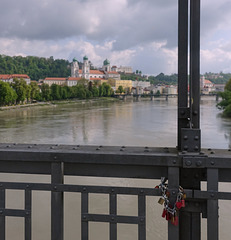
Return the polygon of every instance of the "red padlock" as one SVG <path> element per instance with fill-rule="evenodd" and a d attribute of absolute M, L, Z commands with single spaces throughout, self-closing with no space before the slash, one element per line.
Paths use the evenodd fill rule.
<path fill-rule="evenodd" d="M 166 209 L 163 209 L 162 216 L 164 219 L 166 217 L 167 211 Z"/>
<path fill-rule="evenodd" d="M 174 221 L 171 221 L 171 223 L 175 226 L 179 225 L 178 224 L 178 216 L 174 216 Z"/>
<path fill-rule="evenodd" d="M 183 207 L 182 204 L 183 206 L 182 201 L 178 201 L 178 203 L 177 201 L 175 205 L 178 210 L 182 208 Z"/>

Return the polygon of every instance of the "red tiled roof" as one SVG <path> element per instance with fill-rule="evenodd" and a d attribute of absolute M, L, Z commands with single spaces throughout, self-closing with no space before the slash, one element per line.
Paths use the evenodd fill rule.
<path fill-rule="evenodd" d="M 205 84 L 213 84 L 210 80 L 206 80 L 205 78 L 204 83 Z"/>
<path fill-rule="evenodd" d="M 100 74 L 100 75 L 104 74 L 104 72 L 99 70 L 90 70 L 90 74 Z"/>
<path fill-rule="evenodd" d="M 79 77 L 69 77 L 68 80 L 73 81 L 77 81 L 83 78 Z"/>
<path fill-rule="evenodd" d="M 10 79 L 10 76 L 12 75 L 3 74 L 1 76 L 0 74 L 0 79 Z"/>
<path fill-rule="evenodd" d="M 24 74 L 2 74 L 1 76 L 0 74 L 0 79 L 4 79 L 17 78 L 26 78 L 30 79 L 30 77 L 28 75 Z"/>
<path fill-rule="evenodd" d="M 90 70 L 90 74 L 100 74 L 100 75 L 104 74 L 104 72 L 99 70 Z M 82 74 L 82 70 L 79 70 L 79 73 Z"/>
<path fill-rule="evenodd" d="M 28 75 L 24 74 L 12 74 L 12 77 L 15 78 L 30 78 Z"/>
<path fill-rule="evenodd" d="M 53 77 L 49 77 L 44 79 L 45 80 L 53 80 L 62 81 L 66 81 L 66 78 L 61 78 Z"/>

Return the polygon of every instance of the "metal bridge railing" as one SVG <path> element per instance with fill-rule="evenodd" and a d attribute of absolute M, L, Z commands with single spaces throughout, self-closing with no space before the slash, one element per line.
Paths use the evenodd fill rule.
<path fill-rule="evenodd" d="M 175 202 L 180 180 L 187 183 L 189 177 L 194 184 L 203 181 L 207 181 L 207 191 L 185 188 L 186 198 L 186 207 L 181 209 L 179 213 L 179 225 L 175 226 L 168 222 L 168 239 L 201 239 L 189 230 L 193 227 L 200 229 L 200 221 L 193 223 L 189 220 L 193 215 L 198 214 L 207 219 L 207 234 L 209 240 L 218 239 L 218 199 L 224 199 L 231 200 L 231 193 L 218 191 L 218 182 L 231 182 L 231 167 L 230 150 L 206 150 L 198 154 L 178 153 L 177 149 L 165 148 L 139 148 L 129 147 L 79 146 L 29 145 L 20 144 L 14 145 L 0 144 L 0 172 L 7 173 L 40 174 L 51 175 L 51 183 L 9 182 L 0 182 L 0 240 L 5 240 L 6 216 L 21 217 L 25 219 L 25 239 L 30 240 L 32 235 L 31 230 L 32 200 L 31 196 L 34 191 L 51 191 L 51 240 L 63 240 L 64 202 L 63 192 L 76 192 L 81 193 L 81 240 L 89 240 L 89 222 L 105 222 L 110 224 L 110 240 L 117 240 L 117 223 L 138 224 L 138 240 L 146 240 L 146 198 L 146 196 L 161 196 L 161 189 L 152 188 L 105 186 L 91 186 L 68 184 L 63 183 L 64 176 L 82 176 L 111 177 L 143 179 L 160 179 L 164 177 L 168 178 L 169 195 Z M 138 195 L 138 216 L 122 216 L 117 214 L 117 195 Z M 100 193 L 109 195 L 109 214 L 89 214 L 89 193 Z M 25 209 L 6 209 L 6 198 L 5 194 L 8 189 L 24 190 L 25 196 Z"/>

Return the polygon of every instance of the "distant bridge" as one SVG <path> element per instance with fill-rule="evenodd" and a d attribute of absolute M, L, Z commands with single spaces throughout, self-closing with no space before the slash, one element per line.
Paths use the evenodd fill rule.
<path fill-rule="evenodd" d="M 167 101 L 169 97 L 176 97 L 179 95 L 177 94 L 133 94 L 129 93 L 131 94 L 115 94 L 114 97 L 117 98 L 125 100 L 128 98 L 126 97 L 132 97 L 137 99 L 135 100 L 140 100 L 140 98 L 150 98 L 150 100 L 154 100 L 154 98 L 158 98 L 162 97 L 166 98 Z"/>
<path fill-rule="evenodd" d="M 166 100 L 167 101 L 169 97 L 172 98 L 178 97 L 178 94 L 133 94 L 129 93 L 131 94 L 115 94 L 114 97 L 117 98 L 124 100 L 128 99 L 126 98 L 128 97 L 132 97 L 136 99 L 138 101 L 142 98 L 150 98 L 151 102 L 152 100 L 153 102 L 154 98 L 165 98 Z M 217 93 L 213 93 L 215 94 L 201 94 L 201 96 L 206 97 L 216 96 L 215 97 L 217 102 L 219 99 L 219 94 Z"/>

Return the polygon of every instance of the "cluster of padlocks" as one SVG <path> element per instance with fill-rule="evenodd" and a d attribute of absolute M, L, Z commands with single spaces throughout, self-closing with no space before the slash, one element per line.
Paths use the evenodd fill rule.
<path fill-rule="evenodd" d="M 184 192 L 183 188 L 180 186 L 177 194 L 176 201 L 174 204 L 171 204 L 169 199 L 170 195 L 170 193 L 168 190 L 168 184 L 166 183 L 167 179 L 165 178 L 161 178 L 161 183 L 154 188 L 158 188 L 161 190 L 162 196 L 159 200 L 158 203 L 162 205 L 164 204 L 164 208 L 162 213 L 162 217 L 166 219 L 167 221 L 171 221 L 172 224 L 176 226 L 178 225 L 178 218 L 179 210 L 184 207 L 185 207 L 185 201 L 186 195 Z"/>

